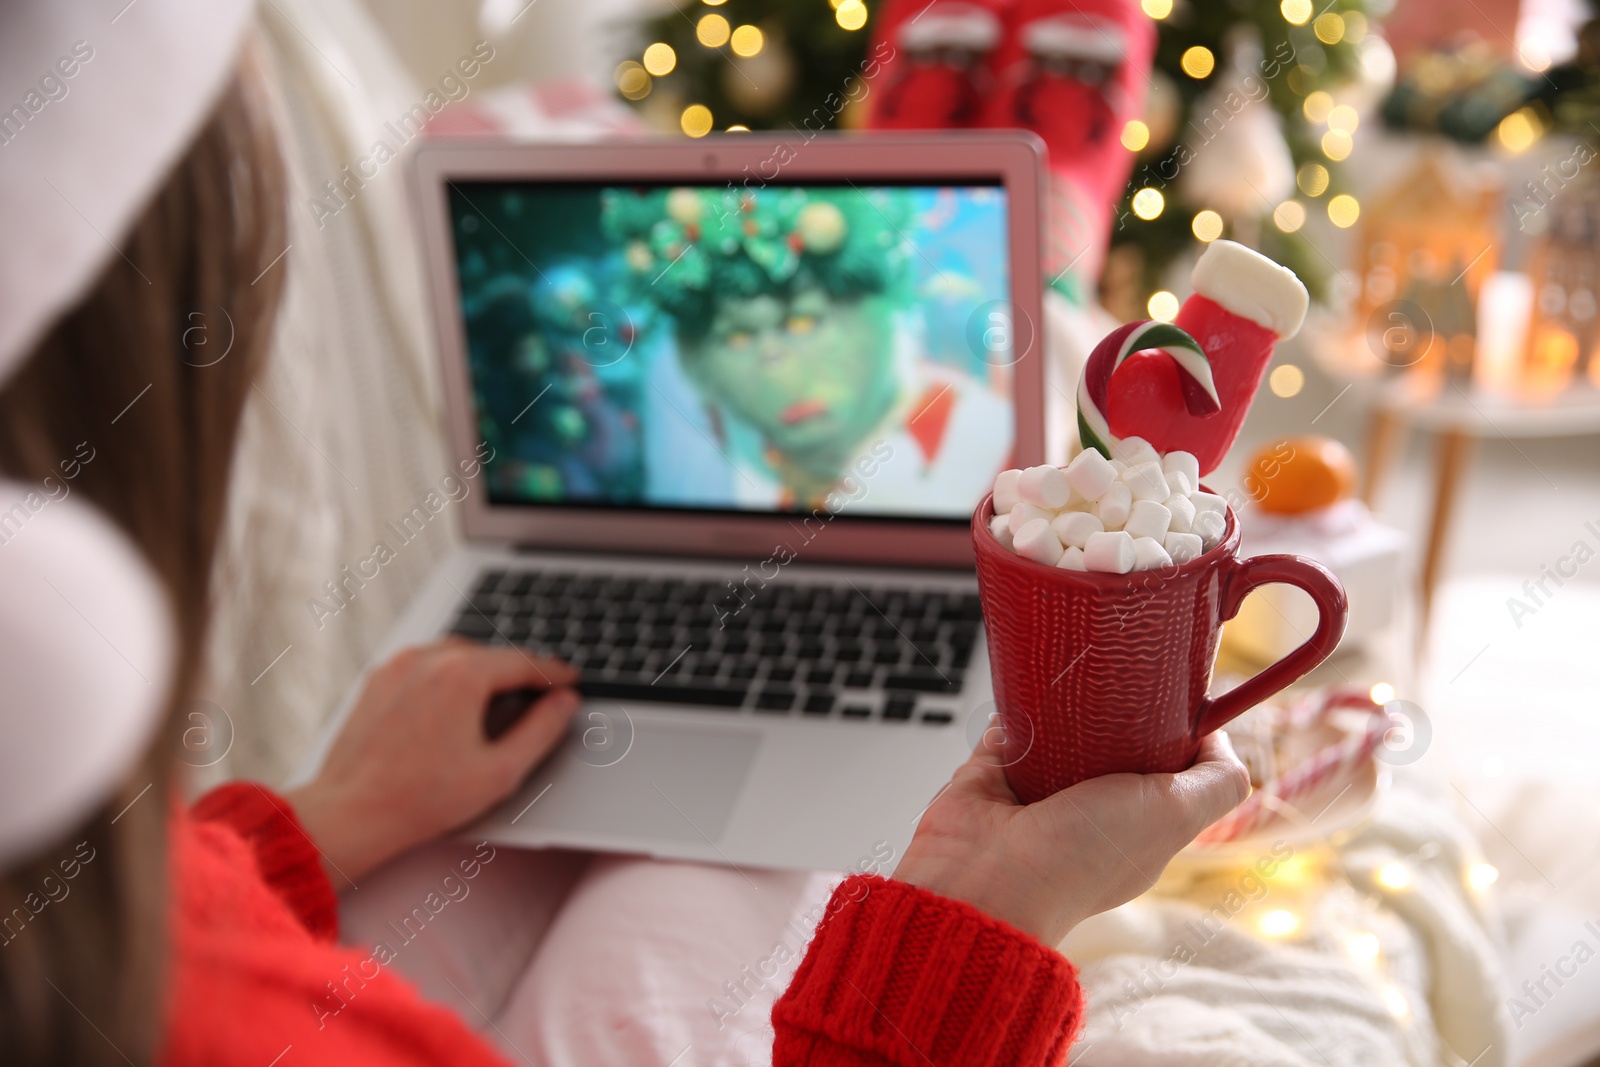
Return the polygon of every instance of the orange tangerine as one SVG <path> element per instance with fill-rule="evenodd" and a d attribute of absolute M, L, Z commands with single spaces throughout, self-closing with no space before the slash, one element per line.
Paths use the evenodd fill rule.
<path fill-rule="evenodd" d="M 1302 436 L 1282 439 L 1264 446 L 1251 457 L 1244 480 L 1244 488 L 1263 511 L 1279 514 L 1301 514 L 1327 507 L 1351 495 L 1357 480 L 1357 467 L 1352 454 L 1341 442 L 1324 436 Z"/>

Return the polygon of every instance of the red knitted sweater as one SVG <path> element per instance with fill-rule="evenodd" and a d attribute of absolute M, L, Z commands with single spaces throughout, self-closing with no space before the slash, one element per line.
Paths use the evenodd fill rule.
<path fill-rule="evenodd" d="M 261 787 L 242 782 L 203 796 L 192 812 L 177 811 L 171 829 L 174 958 L 163 1065 L 298 1066 L 318 1064 L 504 1066 L 506 1061 L 450 1011 L 426 1002 L 372 954 L 338 946 L 336 898 L 314 847 L 285 800 Z M 1074 969 L 1059 953 L 971 908 L 899 882 L 856 876 L 840 885 L 792 984 L 773 1010 L 775 1067 L 926 1067 L 932 1065 L 1031 1067 L 1061 1064 L 1079 1025 L 1082 1004 Z"/>

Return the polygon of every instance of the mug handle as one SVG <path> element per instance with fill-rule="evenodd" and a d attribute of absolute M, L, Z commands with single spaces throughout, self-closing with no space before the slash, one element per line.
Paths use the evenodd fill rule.
<path fill-rule="evenodd" d="M 1291 685 L 1330 656 L 1343 636 L 1348 614 L 1347 596 L 1337 578 L 1321 563 L 1296 555 L 1280 554 L 1231 559 L 1231 568 L 1223 578 L 1220 619 L 1223 623 L 1235 617 L 1247 595 L 1260 586 L 1285 583 L 1299 588 L 1310 594 L 1320 614 L 1314 633 L 1293 651 L 1224 694 L 1203 700 L 1195 719 L 1194 734 L 1198 737 L 1211 733 L 1250 708 Z"/>

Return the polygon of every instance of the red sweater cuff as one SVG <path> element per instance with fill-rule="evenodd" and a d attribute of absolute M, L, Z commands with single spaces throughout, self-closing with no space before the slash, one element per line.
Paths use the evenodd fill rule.
<path fill-rule="evenodd" d="M 297 819 L 288 801 L 255 782 L 234 782 L 219 787 L 202 796 L 192 808 L 196 820 L 222 823 L 238 834 L 252 849 L 260 874 L 314 937 L 329 941 L 335 940 L 338 932 L 338 903 L 332 884 L 322 866 L 320 852 Z"/>
<path fill-rule="evenodd" d="M 891 1064 L 912 1067 L 950 1064 L 965 1067 L 1050 1067 L 1062 1063 L 1082 1021 L 1083 1005 L 1075 968 L 1057 951 L 966 904 L 938 896 L 911 885 L 878 877 L 852 876 L 838 887 L 791 986 L 774 1007 L 774 1063 L 787 1065 Z"/>

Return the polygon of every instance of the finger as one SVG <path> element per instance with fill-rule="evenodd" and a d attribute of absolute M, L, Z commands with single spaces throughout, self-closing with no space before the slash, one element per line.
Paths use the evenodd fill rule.
<path fill-rule="evenodd" d="M 571 720 L 581 702 L 580 696 L 571 688 L 561 688 L 545 693 L 506 734 L 493 744 L 502 753 L 501 757 L 510 765 L 513 780 L 519 780 L 557 746 L 565 735 Z"/>
<path fill-rule="evenodd" d="M 1190 768 L 1173 776 L 1174 795 L 1182 809 L 1183 821 L 1193 829 L 1192 837 L 1233 810 L 1250 795 L 1251 787 L 1248 773 L 1236 755 L 1226 734 L 1220 731 L 1207 736 L 1203 741 L 1195 762 Z"/>
<path fill-rule="evenodd" d="M 576 682 L 578 671 L 560 660 L 533 656 L 521 648 L 470 646 L 450 650 L 452 654 L 467 657 L 467 664 L 478 679 L 492 692 L 521 687 L 551 688 Z"/>
<path fill-rule="evenodd" d="M 1016 798 L 1005 777 L 1004 768 L 1006 760 L 1002 737 L 998 731 L 985 731 L 969 757 L 955 772 L 947 791 L 1015 804 Z"/>

